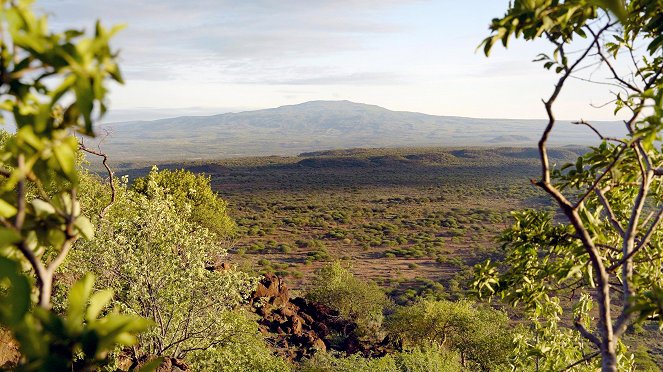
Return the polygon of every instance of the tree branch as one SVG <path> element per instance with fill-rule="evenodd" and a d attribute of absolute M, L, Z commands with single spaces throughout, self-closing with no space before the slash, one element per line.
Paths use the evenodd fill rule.
<path fill-rule="evenodd" d="M 80 150 L 88 153 L 102 158 L 102 163 L 106 170 L 108 175 L 108 180 L 109 186 L 111 190 L 111 198 L 108 204 L 100 211 L 98 215 L 101 221 L 103 220 L 106 214 L 115 202 L 116 198 L 116 190 L 114 180 L 114 174 L 111 169 L 107 162 L 108 161 L 108 157 L 106 153 L 100 151 L 96 151 L 86 147 L 82 141 L 80 141 L 79 146 Z"/>
<path fill-rule="evenodd" d="M 594 190 L 601 204 L 605 209 L 608 216 L 610 222 L 615 230 L 617 230 L 619 234 L 623 239 L 624 235 L 624 230 L 613 211 L 608 200 L 607 199 L 603 191 L 599 188 L 595 188 Z"/>
<path fill-rule="evenodd" d="M 562 371 L 566 371 L 570 370 L 574 367 L 581 364 L 586 362 L 596 357 L 596 356 L 600 355 L 600 351 L 596 351 L 590 354 L 589 354 L 583 358 L 578 361 L 573 363 L 561 370 Z"/>

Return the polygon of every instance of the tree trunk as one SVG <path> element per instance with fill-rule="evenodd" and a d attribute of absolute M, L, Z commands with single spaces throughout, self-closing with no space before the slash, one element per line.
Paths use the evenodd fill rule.
<path fill-rule="evenodd" d="M 615 347 L 614 342 L 610 342 L 610 343 L 606 345 L 604 343 L 605 350 L 602 346 L 601 356 L 602 360 L 602 364 L 601 368 L 602 372 L 617 372 L 617 361 Z"/>

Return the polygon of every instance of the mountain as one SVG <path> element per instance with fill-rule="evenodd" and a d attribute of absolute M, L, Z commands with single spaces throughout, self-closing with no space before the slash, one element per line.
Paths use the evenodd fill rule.
<path fill-rule="evenodd" d="M 152 160 L 215 159 L 227 157 L 265 155 L 291 155 L 309 151 L 361 147 L 448 146 L 533 146 L 546 123 L 542 120 L 484 119 L 447 116 L 436 116 L 412 112 L 392 111 L 378 106 L 344 101 L 313 101 L 294 105 L 282 106 L 277 108 L 209 116 L 189 116 L 149 121 L 139 121 L 105 124 L 104 128 L 110 133 L 103 141 L 103 149 L 117 160 Z M 596 135 L 585 126 L 574 125 L 569 122 L 561 122 L 551 137 L 551 144 L 562 145 L 596 143 Z M 614 122 L 593 123 L 608 136 L 620 135 L 619 125 Z"/>

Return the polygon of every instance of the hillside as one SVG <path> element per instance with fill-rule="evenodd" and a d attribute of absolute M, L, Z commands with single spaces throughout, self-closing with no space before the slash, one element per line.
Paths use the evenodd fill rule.
<path fill-rule="evenodd" d="M 345 101 L 312 101 L 301 104 L 262 110 L 207 116 L 190 116 L 164 119 L 153 121 L 140 121 L 106 124 L 109 135 L 104 141 L 104 150 L 118 160 L 171 160 L 216 159 L 228 157 L 282 155 L 293 155 L 303 152 L 360 147 L 449 146 L 533 146 L 545 122 L 540 120 L 482 119 L 446 116 L 436 116 L 410 112 L 393 111 L 377 106 Z M 557 145 L 596 143 L 596 136 L 588 128 L 560 121 L 560 131 L 552 136 L 551 143 Z M 595 123 L 605 134 L 618 135 L 620 127 L 615 123 Z"/>

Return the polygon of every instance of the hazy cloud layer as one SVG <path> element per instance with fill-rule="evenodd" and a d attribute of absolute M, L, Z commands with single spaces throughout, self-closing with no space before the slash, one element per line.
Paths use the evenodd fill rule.
<path fill-rule="evenodd" d="M 194 1 L 135 1 L 125 0 L 113 1 L 47 0 L 40 3 L 41 8 L 52 14 L 51 23 L 59 28 L 84 24 L 91 25 L 96 17 L 101 17 L 106 24 L 126 23 L 129 27 L 118 36 L 116 43 L 121 49 L 124 71 L 128 79 L 141 80 L 172 80 L 181 79 L 255 84 L 259 82 L 296 85 L 326 83 L 334 77 L 339 77 L 338 84 L 382 84 L 395 82 L 392 75 L 352 70 L 329 75 L 325 73 L 324 59 L 329 55 L 367 50 L 367 41 L 376 35 L 398 33 L 402 26 L 395 22 L 383 19 L 378 15 L 395 7 L 419 2 L 415 0 L 367 1 L 350 0 L 308 1 L 214 1 L 210 0 Z M 304 67 L 314 72 L 303 77 L 291 77 Z"/>

